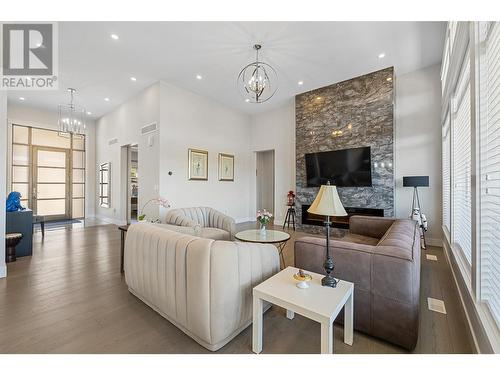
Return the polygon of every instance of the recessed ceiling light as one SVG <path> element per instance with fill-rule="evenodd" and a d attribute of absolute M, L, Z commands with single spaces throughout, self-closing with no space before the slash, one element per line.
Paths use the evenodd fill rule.
<path fill-rule="evenodd" d="M 250 102 L 250 99 L 246 98 L 248 99 L 245 99 L 245 102 L 248 102 L 246 103 Z"/>
<path fill-rule="evenodd" d="M 380 53 L 378 56 L 379 60 L 380 59 L 385 57 L 385 53 Z"/>
<path fill-rule="evenodd" d="M 134 82 L 138 80 L 137 79 L 136 77 L 130 77 L 130 80 Z"/>
<path fill-rule="evenodd" d="M 87 110 L 87 115 L 92 115 L 92 112 L 88 111 Z"/>
<path fill-rule="evenodd" d="M 299 86 L 303 85 L 304 82 L 302 81 L 298 81 L 298 84 Z"/>
<path fill-rule="evenodd" d="M 107 97 L 106 97 L 103 99 L 107 102 L 108 102 L 111 100 Z"/>
<path fill-rule="evenodd" d="M 197 74 L 196 77 L 196 79 L 201 80 L 203 77 L 201 75 Z"/>
<path fill-rule="evenodd" d="M 20 102 L 21 101 L 25 101 L 26 99 L 23 97 L 19 97 Z"/>
<path fill-rule="evenodd" d="M 111 34 L 110 37 L 115 40 L 118 40 L 119 38 L 120 37 L 116 34 Z"/>

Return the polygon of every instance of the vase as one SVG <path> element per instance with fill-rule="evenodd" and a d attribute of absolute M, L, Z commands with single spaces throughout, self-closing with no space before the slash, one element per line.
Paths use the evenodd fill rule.
<path fill-rule="evenodd" d="M 265 237 L 267 233 L 266 230 L 266 225 L 264 224 L 260 224 L 260 233 L 261 237 Z"/>

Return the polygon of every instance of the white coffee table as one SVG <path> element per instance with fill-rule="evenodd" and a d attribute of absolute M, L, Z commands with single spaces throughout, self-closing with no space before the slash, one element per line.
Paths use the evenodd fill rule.
<path fill-rule="evenodd" d="M 253 290 L 253 352 L 258 353 L 262 352 L 263 334 L 263 308 L 264 300 L 287 310 L 286 318 L 293 319 L 295 313 L 321 323 L 321 354 L 333 354 L 333 322 L 344 306 L 344 343 L 352 346 L 353 338 L 353 300 L 354 284 L 340 279 L 336 288 L 325 287 L 320 284 L 324 275 L 308 272 L 312 277 L 309 289 L 297 289 L 293 275 L 298 272 L 298 268 L 288 267 L 257 286 Z"/>

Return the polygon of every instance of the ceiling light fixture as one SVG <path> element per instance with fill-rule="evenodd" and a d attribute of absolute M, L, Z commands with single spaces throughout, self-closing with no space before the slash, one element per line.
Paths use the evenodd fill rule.
<path fill-rule="evenodd" d="M 111 34 L 110 37 L 114 40 L 118 40 L 119 38 L 120 37 L 116 34 Z"/>
<path fill-rule="evenodd" d="M 67 89 L 70 94 L 70 104 L 60 104 L 58 107 L 59 118 L 58 123 L 58 127 L 60 132 L 67 132 L 75 134 L 83 134 L 85 130 L 86 124 L 86 110 L 82 107 L 74 104 L 74 95 L 77 89 L 69 88 Z"/>
<path fill-rule="evenodd" d="M 105 96 L 104 101 L 109 102 L 110 100 L 107 96 L 106 98 Z"/>
<path fill-rule="evenodd" d="M 137 78 L 135 77 L 130 77 L 130 80 L 134 82 L 138 81 L 137 80 Z"/>
<path fill-rule="evenodd" d="M 237 84 L 239 90 L 242 95 L 252 103 L 262 103 L 270 99 L 275 93 L 278 87 L 278 79 L 276 71 L 273 67 L 266 63 L 259 61 L 259 51 L 262 47 L 258 43 L 253 46 L 256 52 L 256 60 L 243 68 L 238 75 Z"/>
<path fill-rule="evenodd" d="M 87 115 L 92 115 L 92 112 L 88 111 L 87 110 Z"/>
<path fill-rule="evenodd" d="M 20 102 L 21 101 L 25 101 L 26 99 L 23 97 L 19 97 Z"/>
<path fill-rule="evenodd" d="M 303 85 L 303 81 L 298 81 L 298 85 L 301 86 Z"/>
<path fill-rule="evenodd" d="M 197 76 L 196 74 L 196 79 L 201 80 L 203 77 L 202 76 L 198 74 Z"/>
<path fill-rule="evenodd" d="M 248 102 L 246 103 L 250 102 L 250 99 L 246 98 L 248 99 L 245 99 L 245 102 Z"/>
<path fill-rule="evenodd" d="M 379 59 L 381 59 L 385 57 L 385 53 L 380 53 L 378 56 Z"/>

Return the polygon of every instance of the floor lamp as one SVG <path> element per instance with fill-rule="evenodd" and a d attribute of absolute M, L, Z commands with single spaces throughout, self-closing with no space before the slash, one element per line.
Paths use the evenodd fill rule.
<path fill-rule="evenodd" d="M 420 225 L 423 241 L 423 248 L 426 249 L 425 229 L 424 224 L 422 217 L 422 212 L 419 199 L 418 191 L 418 187 L 429 187 L 429 176 L 403 176 L 403 187 L 414 187 L 413 193 L 412 206 L 410 214 L 410 217 L 413 217 L 413 212 L 417 207 L 419 211 Z"/>
<path fill-rule="evenodd" d="M 332 274 L 334 267 L 334 263 L 329 250 L 330 218 L 330 216 L 348 216 L 340 200 L 336 187 L 328 182 L 327 185 L 322 185 L 313 203 L 307 211 L 312 214 L 321 215 L 326 217 L 325 223 L 326 239 L 326 256 L 324 264 L 326 275 L 321 281 L 323 286 L 336 287 L 337 281 Z"/>

